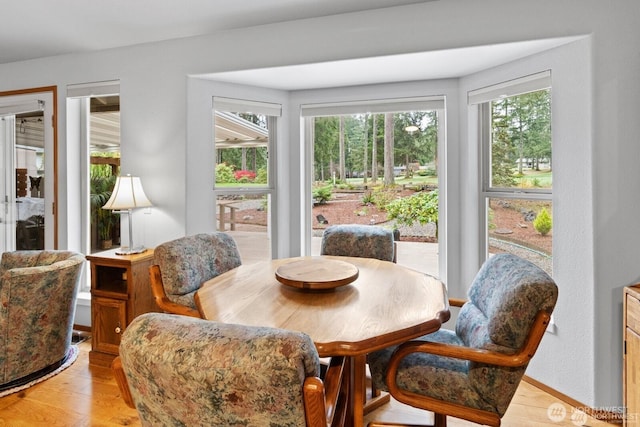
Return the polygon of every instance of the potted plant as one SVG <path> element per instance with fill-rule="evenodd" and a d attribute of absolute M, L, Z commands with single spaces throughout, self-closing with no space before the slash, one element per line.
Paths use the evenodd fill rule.
<path fill-rule="evenodd" d="M 100 246 L 103 249 L 108 249 L 112 246 L 113 228 L 117 222 L 118 216 L 109 210 L 102 209 L 102 207 L 110 198 L 116 180 L 116 176 L 110 175 L 108 176 L 92 176 L 90 180 L 90 200 L 92 213 L 92 217 L 97 228 L 97 232 Z"/>

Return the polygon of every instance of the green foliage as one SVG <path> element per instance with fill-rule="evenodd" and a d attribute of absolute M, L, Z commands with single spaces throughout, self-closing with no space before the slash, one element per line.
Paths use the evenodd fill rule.
<path fill-rule="evenodd" d="M 492 102 L 492 175 L 493 182 L 506 187 L 515 187 L 517 182 L 509 182 L 507 170 L 513 171 L 517 167 L 518 174 L 521 176 L 525 167 L 535 171 L 540 171 L 540 165 L 546 163 L 550 164 L 552 156 L 551 143 L 551 123 L 550 90 L 541 90 L 520 95 L 504 98 Z M 517 158 L 522 161 L 516 163 Z"/>
<path fill-rule="evenodd" d="M 504 128 L 498 128 L 494 135 L 491 145 L 491 180 L 493 186 L 504 187 L 512 187 L 516 186 L 517 182 L 513 173 L 515 167 L 515 163 L 510 155 L 511 149 L 511 143 L 508 135 Z"/>
<path fill-rule="evenodd" d="M 372 163 L 378 166 L 377 176 L 379 177 L 385 161 L 384 154 L 384 114 L 375 115 L 376 124 L 374 128 L 374 114 L 362 114 L 342 115 L 345 150 L 340 152 L 340 116 L 314 117 L 314 181 L 326 181 L 331 179 L 334 173 L 340 179 L 340 166 L 342 163 L 347 175 L 362 177 L 366 169 L 367 174 L 372 173 Z M 434 162 L 437 158 L 437 115 L 435 111 L 409 111 L 393 114 L 392 132 L 394 141 L 393 165 L 405 165 L 409 163 L 426 164 Z M 410 133 L 405 130 L 408 125 L 418 126 L 418 131 Z M 372 159 L 375 144 L 376 159 Z"/>
<path fill-rule="evenodd" d="M 534 228 L 542 235 L 547 235 L 551 231 L 552 227 L 552 219 L 548 212 L 545 208 L 542 208 L 534 220 L 533 223 Z"/>
<path fill-rule="evenodd" d="M 234 183 L 236 182 L 234 174 L 234 167 L 230 166 L 225 163 L 219 163 L 216 165 L 215 176 L 215 183 Z"/>
<path fill-rule="evenodd" d="M 494 221 L 495 216 L 495 212 L 494 209 L 489 206 L 488 211 L 488 228 L 491 230 L 493 230 L 497 228 L 497 227 Z"/>
<path fill-rule="evenodd" d="M 394 164 L 407 166 L 413 163 L 424 164 L 435 161 L 437 153 L 437 115 L 435 110 L 430 111 L 411 111 L 396 113 L 394 115 Z M 419 130 L 412 132 L 406 130 L 407 126 L 416 126 Z M 410 177 L 415 170 L 407 168 L 405 174 L 406 177 Z"/>
<path fill-rule="evenodd" d="M 361 200 L 363 205 L 365 205 L 374 204 L 375 200 L 374 196 L 372 191 L 367 191 L 363 196 Z"/>
<path fill-rule="evenodd" d="M 416 223 L 422 224 L 433 223 L 437 225 L 438 219 L 438 189 L 430 192 L 420 192 L 406 198 L 398 199 L 388 204 L 386 209 L 389 219 L 396 219 L 399 224 L 410 226 Z"/>
<path fill-rule="evenodd" d="M 267 184 L 267 169 L 265 168 L 259 168 L 257 172 L 254 182 L 260 184 Z"/>
<path fill-rule="evenodd" d="M 332 190 L 330 186 L 320 187 L 314 189 L 312 195 L 315 204 L 324 204 L 331 199 L 332 195 Z"/>
<path fill-rule="evenodd" d="M 437 176 L 437 170 L 434 168 L 428 168 L 424 169 L 421 169 L 416 172 L 417 175 L 422 176 L 428 176 L 433 177 Z"/>
<path fill-rule="evenodd" d="M 111 212 L 111 210 L 102 209 L 102 206 L 110 199 L 116 180 L 116 175 L 104 175 L 102 171 L 98 171 L 90 177 L 90 202 L 92 214 L 94 222 L 97 226 L 99 238 L 102 240 L 108 240 L 112 238 L 112 232 L 113 226 L 118 222 L 118 215 Z"/>
<path fill-rule="evenodd" d="M 393 187 L 382 187 L 374 190 L 372 194 L 373 204 L 377 206 L 380 210 L 385 210 L 390 203 L 396 199 L 396 193 Z"/>

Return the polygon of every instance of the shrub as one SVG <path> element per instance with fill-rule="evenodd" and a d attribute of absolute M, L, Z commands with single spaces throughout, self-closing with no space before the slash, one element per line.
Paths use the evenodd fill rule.
<path fill-rule="evenodd" d="M 430 192 L 423 192 L 417 193 L 409 197 L 395 200 L 387 205 L 387 213 L 389 219 L 396 219 L 399 224 L 410 226 L 416 223 L 425 224 L 430 222 L 435 223 L 437 228 L 438 218 L 438 190 L 434 190 Z"/>
<path fill-rule="evenodd" d="M 542 235 L 547 235 L 551 231 L 552 227 L 552 218 L 544 207 L 543 207 L 534 220 L 533 223 L 534 228 Z"/>
<path fill-rule="evenodd" d="M 232 183 L 236 182 L 233 171 L 233 167 L 228 165 L 225 163 L 220 163 L 216 165 L 215 176 L 215 182 L 220 183 Z"/>
<path fill-rule="evenodd" d="M 425 169 L 421 169 L 416 173 L 420 176 L 429 176 L 433 177 L 437 176 L 437 170 L 434 168 L 427 168 Z"/>
<path fill-rule="evenodd" d="M 375 204 L 374 203 L 375 199 L 372 191 L 368 191 L 363 195 L 362 200 L 361 199 L 363 205 Z"/>
<path fill-rule="evenodd" d="M 319 187 L 313 190 L 312 196 L 315 204 L 324 204 L 331 199 L 332 195 L 332 190 L 330 185 L 325 187 Z"/>
<path fill-rule="evenodd" d="M 372 194 L 373 204 L 377 206 L 380 210 L 385 210 L 390 203 L 395 200 L 396 196 L 395 190 L 391 187 L 383 187 L 375 190 Z"/>
<path fill-rule="evenodd" d="M 256 174 L 255 172 L 246 170 L 239 170 L 234 172 L 234 177 L 237 182 L 244 183 L 252 182 L 255 180 Z"/>
<path fill-rule="evenodd" d="M 260 168 L 258 170 L 254 180 L 255 183 L 263 184 L 267 184 L 267 169 L 265 168 Z"/>

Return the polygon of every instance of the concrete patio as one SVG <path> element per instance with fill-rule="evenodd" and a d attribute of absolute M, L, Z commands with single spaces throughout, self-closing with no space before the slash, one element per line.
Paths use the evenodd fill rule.
<path fill-rule="evenodd" d="M 397 263 L 404 266 L 438 277 L 439 273 L 438 264 L 438 243 L 404 242 L 401 241 L 397 243 Z M 249 264 L 267 259 L 269 259 L 269 240 L 266 232 L 256 231 L 227 231 L 236 241 L 244 264 Z M 320 251 L 321 237 L 312 237 L 312 251 L 311 255 L 319 255 Z"/>

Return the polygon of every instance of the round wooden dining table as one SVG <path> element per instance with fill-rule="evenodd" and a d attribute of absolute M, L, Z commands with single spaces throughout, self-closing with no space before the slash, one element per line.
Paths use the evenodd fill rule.
<path fill-rule="evenodd" d="M 365 366 L 368 353 L 436 331 L 450 316 L 446 288 L 442 282 L 431 276 L 390 262 L 367 258 L 322 256 L 278 259 L 240 266 L 205 282 L 195 296 L 196 304 L 201 315 L 205 319 L 251 326 L 265 326 L 303 332 L 309 335 L 314 342 L 320 357 L 344 356 L 349 358 L 349 425 L 362 427 L 366 401 Z M 337 274 L 338 268 L 331 268 L 331 260 L 353 266 L 357 273 L 341 264 L 341 271 L 347 271 L 351 276 L 345 279 L 347 273 Z M 327 283 L 334 279 L 342 281 L 334 287 Z"/>

